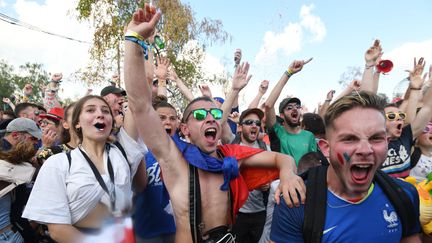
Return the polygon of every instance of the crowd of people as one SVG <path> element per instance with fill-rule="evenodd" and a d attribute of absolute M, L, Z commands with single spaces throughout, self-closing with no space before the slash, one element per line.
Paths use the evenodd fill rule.
<path fill-rule="evenodd" d="M 208 85 L 200 85 L 201 96 L 196 97 L 175 72 L 168 59 L 153 52 L 146 46 L 153 41 L 156 26 L 162 13 L 147 5 L 137 10 L 125 30 L 124 90 L 114 84 L 104 87 L 99 95 L 87 94 L 72 104 L 62 105 L 57 96 L 61 73 L 54 74 L 41 103 L 33 98 L 31 84 L 26 85 L 20 98 L 14 103 L 7 98 L 2 99 L 5 105 L 0 122 L 0 242 L 83 242 L 96 239 L 112 226 L 121 224 L 123 228 L 115 227 L 111 242 L 131 242 L 124 230 L 128 217 L 133 219 L 133 242 L 155 243 L 190 242 L 198 243 L 225 242 L 424 242 L 432 240 L 422 229 L 425 220 L 420 221 L 420 198 L 415 187 L 401 179 L 412 176 L 418 181 L 431 180 L 432 162 L 432 66 L 425 72 L 425 59 L 415 60 L 409 75 L 410 84 L 404 96 L 390 103 L 378 94 L 382 48 L 378 39 L 365 53 L 365 66 L 362 79 L 353 81 L 335 99 L 333 90 L 329 91 L 322 104 L 314 113 L 302 113 L 302 101 L 296 97 L 286 97 L 277 105 L 277 100 L 282 96 L 285 85 L 307 66 L 312 59 L 292 61 L 265 100 L 261 102 L 269 86 L 269 80 L 262 81 L 255 97 L 244 111 L 239 110 L 238 95 L 251 79 L 249 63 L 241 61 L 241 49 L 235 52 L 236 67 L 227 97 L 213 97 Z M 167 97 L 167 80 L 173 81 L 189 103 L 180 115 Z"/>

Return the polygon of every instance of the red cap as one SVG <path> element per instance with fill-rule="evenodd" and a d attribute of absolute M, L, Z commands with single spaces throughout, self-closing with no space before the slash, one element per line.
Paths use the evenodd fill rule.
<path fill-rule="evenodd" d="M 48 118 L 60 121 L 61 120 L 64 118 L 64 109 L 60 107 L 53 107 L 48 113 L 39 115 L 40 118 Z"/>

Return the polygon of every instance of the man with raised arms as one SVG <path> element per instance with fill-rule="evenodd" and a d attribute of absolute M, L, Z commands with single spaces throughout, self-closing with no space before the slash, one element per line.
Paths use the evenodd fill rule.
<path fill-rule="evenodd" d="M 146 39 L 152 34 L 161 14 L 146 4 L 145 9 L 139 9 L 134 13 L 133 18 L 127 27 L 125 49 L 125 82 L 129 100 L 129 106 L 138 124 L 139 133 L 158 161 L 162 170 L 163 178 L 171 199 L 175 216 L 177 229 L 176 234 L 176 242 L 233 242 L 235 242 L 227 227 L 232 222 L 233 214 L 246 199 L 248 193 L 243 193 L 240 189 L 247 185 L 249 190 L 260 185 L 274 179 L 273 170 L 267 169 L 264 174 L 270 175 L 267 181 L 261 181 L 253 185 L 243 178 L 245 171 L 252 167 L 259 167 L 278 168 L 281 181 L 280 188 L 286 202 L 289 206 L 301 204 L 297 195 L 300 195 L 301 200 L 305 200 L 305 188 L 302 180 L 295 173 L 295 162 L 290 156 L 253 148 L 242 149 L 239 145 L 217 147 L 222 128 L 226 124 L 227 114 L 222 118 L 222 111 L 218 109 L 211 99 L 200 97 L 192 101 L 185 109 L 181 126 L 181 132 L 191 143 L 182 142 L 176 135 L 172 140 L 167 134 L 163 128 L 157 114 L 152 107 L 150 85 L 145 81 L 144 58 L 143 49 L 140 45 L 139 39 Z M 234 75 L 232 89 L 227 100 L 232 100 L 251 78 L 247 74 L 250 66 L 246 63 L 238 67 Z M 190 183 L 194 178 L 199 180 Z M 266 178 L 260 175 L 256 178 Z M 229 188 L 233 192 L 231 197 Z"/>

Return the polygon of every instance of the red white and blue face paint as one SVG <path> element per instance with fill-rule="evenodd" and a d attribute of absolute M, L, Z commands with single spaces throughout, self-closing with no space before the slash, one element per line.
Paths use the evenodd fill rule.
<path fill-rule="evenodd" d="M 345 164 L 345 162 L 349 164 L 351 159 L 349 155 L 347 154 L 349 153 L 344 152 L 342 156 L 340 153 L 337 153 L 337 157 L 340 164 L 343 165 Z"/>
<path fill-rule="evenodd" d="M 347 163 L 349 164 L 351 159 L 347 152 L 344 152 L 343 155 L 344 158 Z"/>

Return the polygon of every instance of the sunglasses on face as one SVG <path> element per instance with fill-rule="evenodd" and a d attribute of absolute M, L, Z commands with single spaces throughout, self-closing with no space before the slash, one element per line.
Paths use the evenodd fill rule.
<path fill-rule="evenodd" d="M 55 125 L 55 122 L 45 119 L 43 121 L 42 119 L 39 123 L 39 125 L 44 125 L 45 126 L 51 124 L 51 125 Z"/>
<path fill-rule="evenodd" d="M 219 120 L 222 118 L 223 112 L 221 109 L 217 108 L 212 108 L 208 110 L 203 108 L 199 108 L 201 109 L 196 109 L 191 112 L 186 118 L 185 121 L 187 121 L 190 116 L 193 115 L 194 118 L 199 121 L 205 120 L 209 112 L 212 115 L 215 120 Z"/>
<path fill-rule="evenodd" d="M 402 112 L 397 113 L 391 112 L 389 112 L 385 114 L 386 118 L 388 121 L 392 121 L 402 119 L 400 120 L 405 120 L 406 116 L 406 114 Z"/>
<path fill-rule="evenodd" d="M 424 128 L 423 133 L 427 133 L 432 134 L 432 123 L 430 123 Z"/>
<path fill-rule="evenodd" d="M 287 111 L 294 109 L 294 108 L 297 109 L 301 109 L 301 106 L 299 105 L 287 105 L 285 108 L 285 110 L 289 110 Z"/>
<path fill-rule="evenodd" d="M 244 125 L 250 126 L 254 124 L 259 127 L 260 125 L 261 127 L 261 121 L 259 120 L 246 120 L 241 123 Z"/>

